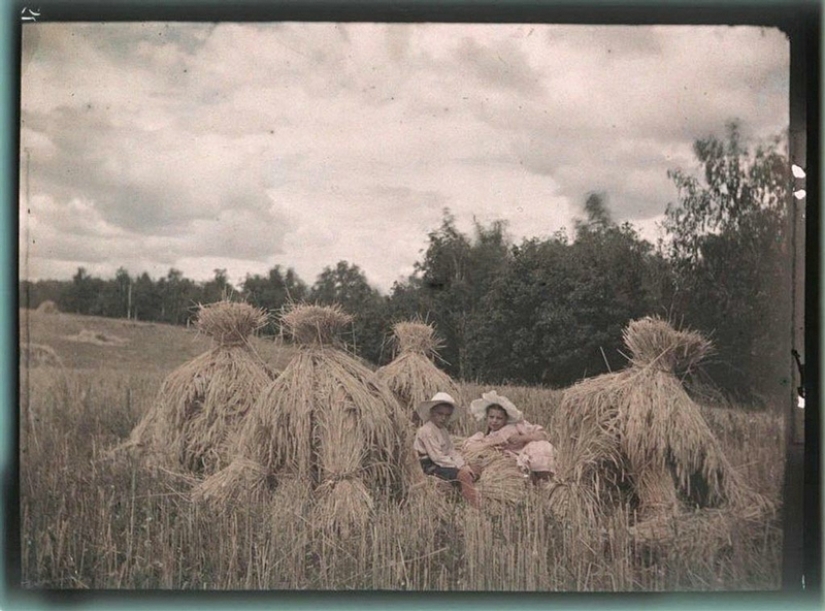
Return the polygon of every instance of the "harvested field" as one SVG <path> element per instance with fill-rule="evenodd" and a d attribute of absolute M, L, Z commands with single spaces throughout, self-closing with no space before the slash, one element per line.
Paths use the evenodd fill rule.
<path fill-rule="evenodd" d="M 493 515 L 471 512 L 458 498 L 435 491 L 412 489 L 402 503 L 376 497 L 368 526 L 346 536 L 315 527 L 311 509 L 316 502 L 302 482 L 282 477 L 272 493 L 226 510 L 191 502 L 192 481 L 162 470 L 150 471 L 132 457 L 105 458 L 106 450 L 124 440 L 150 409 L 163 380 L 177 367 L 206 350 L 210 343 L 187 329 L 60 315 L 62 325 L 40 320 L 35 312 L 30 319 L 30 342 L 54 348 L 65 367 L 31 367 L 21 389 L 21 469 L 20 478 L 21 574 L 25 588 L 234 589 L 533 591 L 682 591 L 775 590 L 781 585 L 781 513 L 731 525 L 723 507 L 702 524 L 701 515 L 683 523 L 650 526 L 676 538 L 653 546 L 632 515 L 618 511 L 600 523 L 581 518 L 561 523 L 549 505 L 566 495 L 558 489 L 531 490 L 523 501 Z M 774 415 L 699 405 L 699 410 L 724 449 L 727 460 L 751 489 L 777 503 L 781 498 L 784 457 L 783 421 Z M 495 388 L 512 399 L 530 421 L 543 425 L 553 437 L 552 423 L 561 403 L 563 390 L 500 386 Z M 87 345 L 60 339 L 86 328 L 130 339 L 122 346 Z M 255 348 L 281 370 L 289 362 L 292 350 L 260 339 Z M 476 422 L 458 421 L 454 434 L 464 437 L 476 431 Z M 462 383 L 463 397 L 474 398 L 490 387 Z M 723 541 L 716 534 L 721 523 L 730 536 Z M 70 347 L 85 347 L 89 352 L 73 352 Z"/>

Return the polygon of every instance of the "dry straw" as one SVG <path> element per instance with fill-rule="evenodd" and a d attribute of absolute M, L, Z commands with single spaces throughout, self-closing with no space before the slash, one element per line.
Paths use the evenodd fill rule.
<path fill-rule="evenodd" d="M 408 486 L 405 502 L 405 507 L 409 508 L 414 507 L 422 510 L 439 520 L 446 520 L 452 516 L 459 501 L 459 493 L 449 482 L 435 477 L 423 476 Z"/>
<path fill-rule="evenodd" d="M 437 351 L 441 344 L 432 325 L 419 321 L 396 323 L 393 327 L 393 336 L 397 354 L 394 361 L 376 371 L 377 377 L 388 385 L 412 419 L 415 406 L 424 401 L 429 400 L 436 392 L 447 392 L 460 402 L 460 390 L 454 381 L 434 364 L 433 359 L 437 357 Z"/>
<path fill-rule="evenodd" d="M 403 467 L 404 479 L 410 483 L 420 482 L 425 478 L 412 447 L 415 433 L 414 424 L 419 424 L 415 408 L 419 403 L 430 400 L 437 392 L 447 392 L 460 403 L 461 395 L 458 385 L 444 372 L 433 363 L 441 344 L 432 325 L 420 320 L 397 322 L 393 327 L 393 340 L 395 345 L 396 355 L 392 362 L 376 371 L 376 378 L 390 388 L 406 414 L 406 422 L 410 423 L 404 430 L 404 441 L 405 455 Z"/>
<path fill-rule="evenodd" d="M 62 360 L 53 348 L 47 345 L 32 343 L 20 343 L 20 363 L 23 368 L 44 367 L 57 367 L 61 368 L 64 366 Z"/>
<path fill-rule="evenodd" d="M 557 507 L 563 512 L 576 511 L 595 516 L 613 507 L 624 482 L 632 487 L 640 515 L 643 519 L 682 511 L 687 503 L 710 507 L 726 507 L 735 511 L 749 513 L 770 510 L 768 501 L 749 489 L 727 459 L 719 443 L 702 417 L 699 407 L 690 399 L 677 376 L 691 370 L 709 351 L 712 345 L 695 332 L 674 330 L 666 321 L 655 318 L 644 318 L 630 323 L 624 332 L 624 340 L 631 352 L 631 366 L 626 370 L 586 380 L 567 390 L 550 430 L 556 434 L 559 453 L 558 476 L 561 485 L 556 496 Z"/>
<path fill-rule="evenodd" d="M 462 449 L 462 455 L 469 464 L 480 467 L 482 471 L 476 485 L 484 512 L 494 515 L 500 515 L 512 509 L 526 500 L 526 495 L 530 487 L 529 480 L 518 466 L 515 458 L 512 454 L 495 447 L 476 445 L 471 445 Z"/>
<path fill-rule="evenodd" d="M 253 461 L 278 481 L 284 478 L 297 479 L 315 491 L 316 503 L 312 522 L 343 531 L 350 531 L 370 515 L 376 496 L 400 491 L 399 462 L 400 449 L 399 408 L 389 389 L 374 380 L 373 372 L 336 346 L 336 333 L 352 319 L 336 307 L 297 305 L 280 317 L 283 328 L 297 343 L 297 353 L 278 378 L 262 390 L 239 435 L 236 450 L 239 459 Z M 236 471 L 219 473 L 205 481 L 197 491 L 201 496 L 217 502 L 230 502 L 242 479 Z"/>
<path fill-rule="evenodd" d="M 247 304 L 223 301 L 199 307 L 197 330 L 213 338 L 215 345 L 208 351 L 177 368 L 164 380 L 155 404 L 133 431 L 124 447 L 145 450 L 149 461 L 164 467 L 207 476 L 228 466 L 231 456 L 229 444 L 257 397 L 272 379 L 266 365 L 247 343 L 249 336 L 267 323 L 267 316 L 263 311 Z"/>
<path fill-rule="evenodd" d="M 481 506 L 485 513 L 496 515 L 504 514 L 525 501 L 530 484 L 528 480 L 518 467 L 514 458 L 506 455 L 502 452 L 498 452 L 498 456 L 491 460 L 481 474 L 476 485 L 480 499 Z"/>

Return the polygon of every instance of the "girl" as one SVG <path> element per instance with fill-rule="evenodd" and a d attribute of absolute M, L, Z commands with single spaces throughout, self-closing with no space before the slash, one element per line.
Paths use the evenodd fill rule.
<path fill-rule="evenodd" d="M 482 394 L 482 398 L 474 400 L 471 404 L 470 412 L 478 420 L 484 420 L 486 424 L 485 431 L 474 434 L 465 441 L 462 447 L 464 451 L 477 452 L 485 448 L 491 447 L 499 449 L 515 458 L 520 467 L 529 472 L 532 482 L 537 483 L 552 478 L 555 468 L 555 449 L 549 441 L 543 427 L 530 423 L 524 419 L 523 415 L 509 399 L 492 391 Z"/>

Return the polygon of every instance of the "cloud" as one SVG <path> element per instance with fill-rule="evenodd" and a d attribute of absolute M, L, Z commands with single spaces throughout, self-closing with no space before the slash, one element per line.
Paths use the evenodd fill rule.
<path fill-rule="evenodd" d="M 549 234 L 572 223 L 589 191 L 606 190 L 615 219 L 634 221 L 649 229 L 675 194 L 666 169 L 691 166 L 694 139 L 722 131 L 727 120 L 740 117 L 745 135 L 759 138 L 779 132 L 788 124 L 788 43 L 779 31 L 750 28 L 710 27 L 551 26 L 539 24 L 370 24 L 366 23 L 178 24 L 46 24 L 24 29 L 21 146 L 28 152 L 32 216 L 28 227 L 39 243 L 29 251 L 29 274 L 64 277 L 83 264 L 92 272 L 128 265 L 131 271 L 179 269 L 197 279 L 211 278 L 215 268 L 227 268 L 233 280 L 276 266 L 294 267 L 307 282 L 342 258 L 358 265 L 383 289 L 411 269 L 448 206 L 465 232 L 477 221 L 507 220 L 512 238 Z"/>
<path fill-rule="evenodd" d="M 529 96 L 540 95 L 543 90 L 540 73 L 532 69 L 524 53 L 516 47 L 511 40 L 493 47 L 483 46 L 471 37 L 463 38 L 456 51 L 457 61 L 461 64 L 487 87 L 510 89 L 519 94 Z"/>

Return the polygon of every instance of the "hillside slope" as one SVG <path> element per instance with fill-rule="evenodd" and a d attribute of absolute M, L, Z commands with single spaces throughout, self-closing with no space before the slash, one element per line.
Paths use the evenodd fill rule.
<path fill-rule="evenodd" d="M 20 349 L 28 345 L 42 346 L 54 351 L 64 366 L 73 369 L 128 369 L 169 371 L 209 349 L 213 344 L 210 338 L 197 333 L 195 329 L 164 324 L 59 313 L 46 313 L 20 309 Z M 252 338 L 251 345 L 267 364 L 278 370 L 283 369 L 290 360 L 292 349 L 281 345 L 278 340 L 270 338 Z"/>

